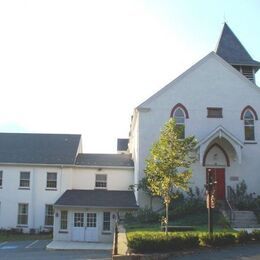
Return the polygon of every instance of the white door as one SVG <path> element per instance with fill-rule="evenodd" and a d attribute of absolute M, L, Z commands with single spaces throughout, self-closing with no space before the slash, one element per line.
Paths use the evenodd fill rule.
<path fill-rule="evenodd" d="M 85 240 L 89 242 L 97 242 L 98 240 L 98 232 L 97 217 L 97 213 L 93 212 L 89 212 L 85 215 L 87 215 L 86 224 L 85 236 Z"/>
<path fill-rule="evenodd" d="M 82 212 L 75 212 L 74 215 L 73 223 L 72 234 L 72 241 L 85 241 L 85 234 L 84 217 L 84 213 Z"/>

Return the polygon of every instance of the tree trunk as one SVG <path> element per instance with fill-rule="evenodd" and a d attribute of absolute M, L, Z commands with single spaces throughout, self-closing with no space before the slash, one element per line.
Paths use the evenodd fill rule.
<path fill-rule="evenodd" d="M 166 202 L 166 214 L 165 229 L 165 233 L 168 237 L 168 210 L 169 204 L 170 203 Z"/>

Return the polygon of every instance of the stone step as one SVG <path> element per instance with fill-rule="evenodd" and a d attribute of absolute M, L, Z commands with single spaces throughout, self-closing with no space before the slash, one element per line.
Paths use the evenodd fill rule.
<path fill-rule="evenodd" d="M 233 227 L 242 228 L 255 228 L 259 226 L 260 226 L 257 221 L 257 219 L 253 211 L 238 211 L 236 210 L 232 212 L 233 214 L 233 218 L 231 222 L 231 226 Z"/>

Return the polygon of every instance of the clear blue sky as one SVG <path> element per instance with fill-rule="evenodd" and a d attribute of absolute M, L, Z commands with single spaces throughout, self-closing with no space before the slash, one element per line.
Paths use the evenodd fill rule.
<path fill-rule="evenodd" d="M 1 89 L 0 116 L 0 131 L 15 132 L 79 133 L 83 135 L 84 152 L 116 152 L 116 137 L 128 137 L 130 118 L 134 108 L 215 48 L 225 20 L 255 60 L 260 60 L 260 1 L 256 0 L 221 1 L 191 0 L 175 1 L 171 0 L 91 0 L 87 1 L 47 0 L 43 1 L 33 0 L 1 0 L 0 5 L 0 85 Z M 260 75 L 257 75 L 257 84 L 260 85 Z"/>

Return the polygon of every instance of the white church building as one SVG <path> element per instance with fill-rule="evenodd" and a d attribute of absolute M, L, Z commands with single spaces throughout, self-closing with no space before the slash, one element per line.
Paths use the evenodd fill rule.
<path fill-rule="evenodd" d="M 225 201 L 228 186 L 233 187 L 244 179 L 249 191 L 260 195 L 260 125 L 258 119 L 260 111 L 260 89 L 255 83 L 255 74 L 260 67 L 260 63 L 252 59 L 246 50 L 228 26 L 225 24 L 215 53 L 211 52 L 166 86 L 135 108 L 131 123 L 129 139 L 118 139 L 118 154 L 83 154 L 80 135 L 0 133 L 0 228 L 7 229 L 16 228 L 28 232 L 36 232 L 53 228 L 54 240 L 65 240 L 95 242 L 107 242 L 112 240 L 114 224 L 117 218 L 124 213 L 149 205 L 149 200 L 144 193 L 130 191 L 128 186 L 138 183 L 144 176 L 145 160 L 153 143 L 158 139 L 161 129 L 170 117 L 174 117 L 179 125 L 183 126 L 183 137 L 194 135 L 198 141 L 196 151 L 198 160 L 193 166 L 192 187 L 204 187 L 207 171 L 214 171 L 217 181 L 217 198 Z"/>

